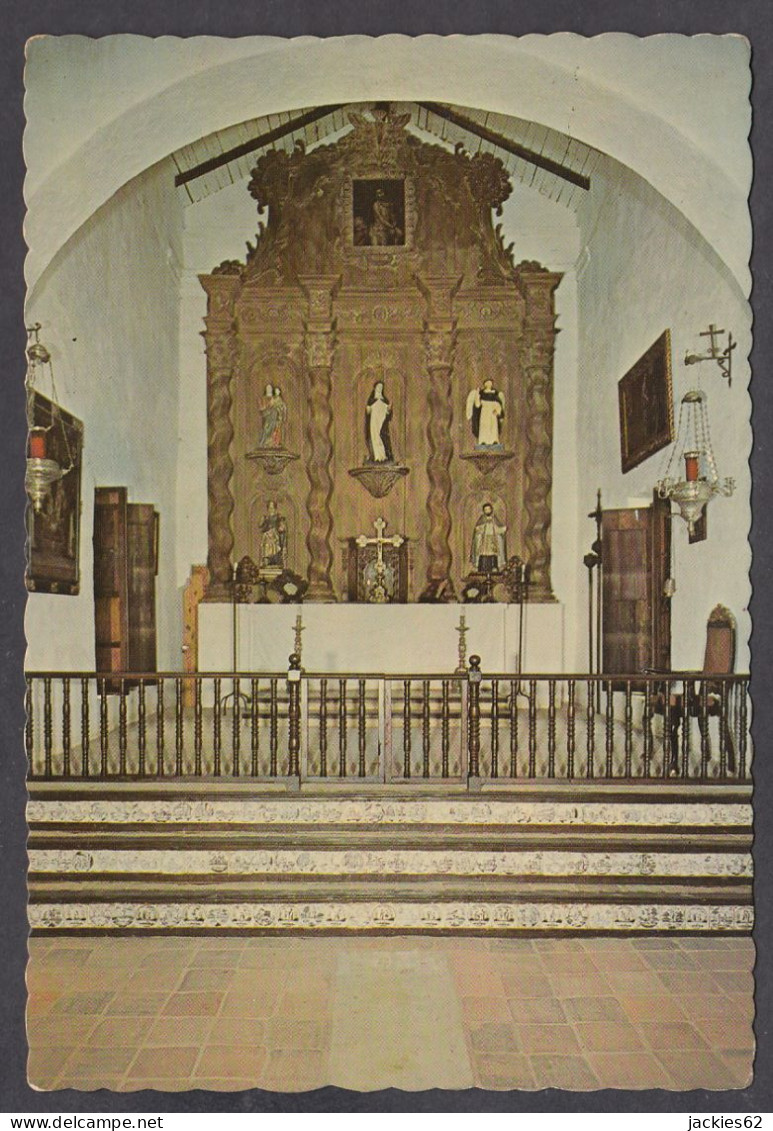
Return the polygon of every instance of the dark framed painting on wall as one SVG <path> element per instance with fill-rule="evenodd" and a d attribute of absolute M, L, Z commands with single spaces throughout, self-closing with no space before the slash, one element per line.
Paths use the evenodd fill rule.
<path fill-rule="evenodd" d="M 621 451 L 621 466 L 624 473 L 629 471 L 674 441 L 674 422 L 670 332 L 667 328 L 654 343 L 618 382 Z"/>
<path fill-rule="evenodd" d="M 55 461 L 66 471 L 59 480 L 53 482 L 37 508 L 28 499 L 27 514 L 27 559 L 25 580 L 28 591 L 78 595 L 80 586 L 79 558 L 83 432 L 83 423 L 36 391 L 30 405 L 32 437 L 39 430 L 45 430 L 45 457 Z M 30 455 L 40 454 L 30 450 Z"/>
<path fill-rule="evenodd" d="M 405 183 L 403 179 L 353 179 L 352 184 L 352 235 L 354 247 L 397 247 L 406 245 L 406 214 Z"/>

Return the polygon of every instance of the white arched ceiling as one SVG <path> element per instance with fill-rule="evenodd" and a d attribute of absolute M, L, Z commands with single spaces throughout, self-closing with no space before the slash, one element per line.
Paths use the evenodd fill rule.
<path fill-rule="evenodd" d="M 30 43 L 27 110 L 32 123 L 24 146 L 28 161 L 27 278 L 30 291 L 58 250 L 118 189 L 172 152 L 208 134 L 269 113 L 323 104 L 375 100 L 429 100 L 485 109 L 540 123 L 601 150 L 642 176 L 695 226 L 730 268 L 744 293 L 748 293 L 751 228 L 746 203 L 752 163 L 744 140 L 748 132 L 748 45 L 738 37 L 656 37 L 644 40 L 621 34 L 589 40 L 569 34 L 546 37 L 405 37 L 275 40 L 237 40 L 229 53 L 226 40 L 131 40 L 130 63 L 89 115 L 98 88 L 73 81 L 74 96 L 68 131 L 68 143 L 46 144 L 45 130 L 35 134 L 34 117 L 47 103 L 35 90 L 49 79 L 48 104 L 62 106 L 70 89 L 67 67 L 55 71 L 56 41 L 41 40 L 41 66 L 35 66 L 35 41 Z M 79 44 L 120 54 L 119 37 L 96 42 L 65 36 L 61 51 L 70 54 L 69 74 L 74 74 Z"/>

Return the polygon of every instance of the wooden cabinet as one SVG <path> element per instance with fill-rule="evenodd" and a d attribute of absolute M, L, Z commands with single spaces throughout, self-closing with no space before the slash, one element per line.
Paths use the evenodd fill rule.
<path fill-rule="evenodd" d="M 671 655 L 670 622 L 670 600 L 665 594 L 665 584 L 670 572 L 670 505 L 656 496 L 649 507 L 604 510 L 602 518 L 602 672 L 610 674 L 635 674 L 649 668 L 669 670 Z"/>
<path fill-rule="evenodd" d="M 127 488 L 122 487 L 95 488 L 94 533 L 95 664 L 98 672 L 134 671 L 151 672 L 156 670 L 155 578 L 158 560 L 158 514 L 151 504 L 129 504 Z"/>

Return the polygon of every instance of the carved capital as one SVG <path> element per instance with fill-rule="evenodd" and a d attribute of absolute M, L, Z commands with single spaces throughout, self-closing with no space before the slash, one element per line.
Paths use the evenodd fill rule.
<path fill-rule="evenodd" d="M 230 324 L 233 319 L 235 302 L 241 288 L 241 277 L 234 271 L 230 273 L 223 271 L 223 273 L 206 275 L 200 275 L 199 280 L 208 297 L 207 322 L 208 327 L 218 324 L 226 323 Z"/>
<path fill-rule="evenodd" d="M 424 276 L 414 275 L 415 282 L 427 302 L 427 318 L 429 322 L 442 321 L 452 321 L 454 317 L 454 298 L 460 287 L 462 280 L 462 276 L 442 275 L 428 275 Z"/>
<path fill-rule="evenodd" d="M 456 342 L 456 325 L 453 321 L 444 325 L 430 324 L 425 324 L 424 339 L 426 363 L 427 369 L 431 372 L 437 369 L 452 369 Z"/>
<path fill-rule="evenodd" d="M 310 330 L 307 326 L 304 342 L 307 364 L 309 369 L 331 369 L 333 362 L 336 342 L 334 329 L 323 331 Z"/>
<path fill-rule="evenodd" d="M 232 370 L 236 360 L 237 350 L 237 345 L 230 326 L 228 329 L 219 331 L 207 330 L 203 335 L 205 339 L 208 370 L 210 374 L 219 373 L 227 373 Z"/>
<path fill-rule="evenodd" d="M 333 301 L 342 280 L 340 275 L 299 276 L 299 282 L 306 295 L 308 304 L 308 321 L 317 328 L 322 324 L 330 324 L 333 319 Z"/>
<path fill-rule="evenodd" d="M 526 301 L 526 316 L 528 321 L 548 321 L 552 329 L 554 314 L 554 292 L 563 277 L 562 273 L 548 271 L 537 262 L 525 261 L 518 265 L 515 271 L 515 279 Z"/>

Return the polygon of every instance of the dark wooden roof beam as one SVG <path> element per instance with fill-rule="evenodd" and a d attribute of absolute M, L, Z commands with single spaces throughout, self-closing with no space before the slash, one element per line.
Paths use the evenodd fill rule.
<path fill-rule="evenodd" d="M 525 147 L 510 139 L 441 104 L 426 102 L 416 103 L 429 112 L 467 131 L 514 156 L 520 158 L 581 188 L 587 192 L 590 188 L 590 179 L 573 169 Z"/>

